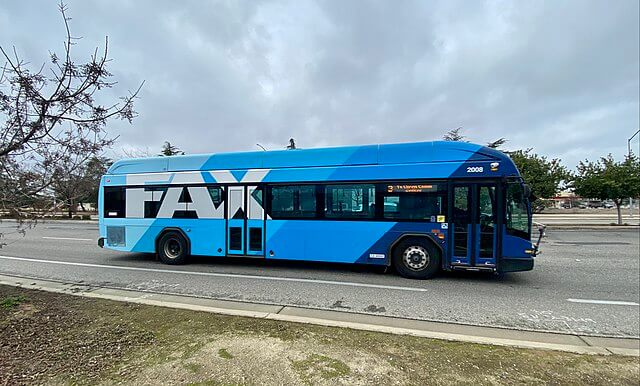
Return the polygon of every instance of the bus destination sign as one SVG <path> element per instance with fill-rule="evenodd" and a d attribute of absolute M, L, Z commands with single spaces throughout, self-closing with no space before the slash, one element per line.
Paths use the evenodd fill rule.
<path fill-rule="evenodd" d="M 392 193 L 416 193 L 429 192 L 433 191 L 437 189 L 437 185 L 425 184 L 399 184 L 395 185 L 387 185 L 387 192 Z"/>

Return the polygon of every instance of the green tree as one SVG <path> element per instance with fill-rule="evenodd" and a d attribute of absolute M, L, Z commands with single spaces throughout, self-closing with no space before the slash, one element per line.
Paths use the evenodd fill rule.
<path fill-rule="evenodd" d="M 541 212 L 544 208 L 544 202 L 540 199 L 545 199 L 553 197 L 562 189 L 565 182 L 569 180 L 570 175 L 567 169 L 560 163 L 560 159 L 548 159 L 544 156 L 540 156 L 532 152 L 532 149 L 507 152 L 517 167 L 524 180 L 531 188 L 532 193 L 536 199 L 532 202 L 532 207 L 535 212 Z"/>
<path fill-rule="evenodd" d="M 159 152 L 159 156 L 168 156 L 182 155 L 186 154 L 182 151 L 176 146 L 167 141 L 165 141 L 165 142 L 160 153 Z"/>
<path fill-rule="evenodd" d="M 444 136 L 443 134 L 443 140 L 446 141 L 457 141 L 466 142 L 466 136 L 462 134 L 462 127 L 457 127 L 459 128 L 452 129 L 448 131 Z"/>
<path fill-rule="evenodd" d="M 499 148 L 507 142 L 507 139 L 503 137 L 499 138 L 499 139 L 489 142 L 486 146 L 493 149 L 501 149 Z"/>
<path fill-rule="evenodd" d="M 577 168 L 577 173 L 574 178 L 573 183 L 575 193 L 583 197 L 604 200 L 612 200 L 616 206 L 618 221 L 618 225 L 622 225 L 621 207 L 622 199 L 630 197 L 638 197 L 640 194 L 640 161 L 637 156 L 631 155 L 622 162 L 616 162 L 610 153 L 607 157 L 603 157 L 599 160 L 595 162 L 588 161 L 580 162 Z"/>

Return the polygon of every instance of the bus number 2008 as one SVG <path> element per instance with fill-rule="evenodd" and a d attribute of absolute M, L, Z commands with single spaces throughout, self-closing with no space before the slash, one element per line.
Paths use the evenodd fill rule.
<path fill-rule="evenodd" d="M 477 166 L 479 167 L 467 167 L 467 173 L 482 173 L 483 171 L 483 167 L 481 166 Z"/>

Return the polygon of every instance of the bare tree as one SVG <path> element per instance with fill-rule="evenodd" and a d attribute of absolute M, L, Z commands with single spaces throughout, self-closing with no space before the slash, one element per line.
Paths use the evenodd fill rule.
<path fill-rule="evenodd" d="M 0 213 L 21 219 L 38 217 L 32 213 L 36 206 L 44 211 L 51 205 L 51 186 L 53 182 L 77 170 L 88 160 L 113 144 L 116 138 L 106 133 L 106 123 L 112 119 L 121 119 L 131 122 L 136 115 L 133 104 L 143 83 L 135 90 L 115 101 L 105 104 L 98 102 L 96 98 L 105 99 L 100 93 L 116 84 L 107 68 L 109 62 L 107 37 L 103 49 L 96 48 L 87 62 L 79 63 L 72 59 L 72 49 L 78 39 L 71 35 L 66 4 L 60 3 L 59 8 L 66 31 L 62 56 L 49 51 L 49 60 L 36 68 L 20 57 L 15 47 L 10 49 L 0 46 L 0 59 L 5 61 L 0 71 Z"/>
<path fill-rule="evenodd" d="M 105 173 L 112 162 L 109 158 L 94 156 L 82 165 L 69 172 L 60 173 L 58 178 L 52 184 L 52 189 L 57 202 L 66 209 L 68 218 L 71 218 L 79 205 L 85 212 L 84 204 L 89 203 L 96 207 L 98 200 L 98 193 L 101 176 Z"/>

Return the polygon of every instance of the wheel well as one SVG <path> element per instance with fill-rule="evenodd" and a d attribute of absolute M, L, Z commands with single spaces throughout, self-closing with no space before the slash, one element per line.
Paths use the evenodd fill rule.
<path fill-rule="evenodd" d="M 406 239 L 411 238 L 416 238 L 425 239 L 437 248 L 440 253 L 441 263 L 443 263 L 442 259 L 444 252 L 442 246 L 437 243 L 430 234 L 424 233 L 407 233 L 409 234 L 404 234 L 399 237 L 390 245 L 389 250 L 388 256 L 390 256 L 389 261 L 389 265 L 393 265 L 393 255 L 395 251 L 396 246 L 401 242 Z"/>
<path fill-rule="evenodd" d="M 186 234 L 182 229 L 175 227 L 167 227 L 169 228 L 165 228 L 156 236 L 155 243 L 155 250 L 157 254 L 158 252 L 158 245 L 159 241 L 166 233 L 173 232 L 179 233 L 185 240 L 187 244 L 187 255 L 190 255 L 191 251 L 191 245 L 189 237 Z"/>

